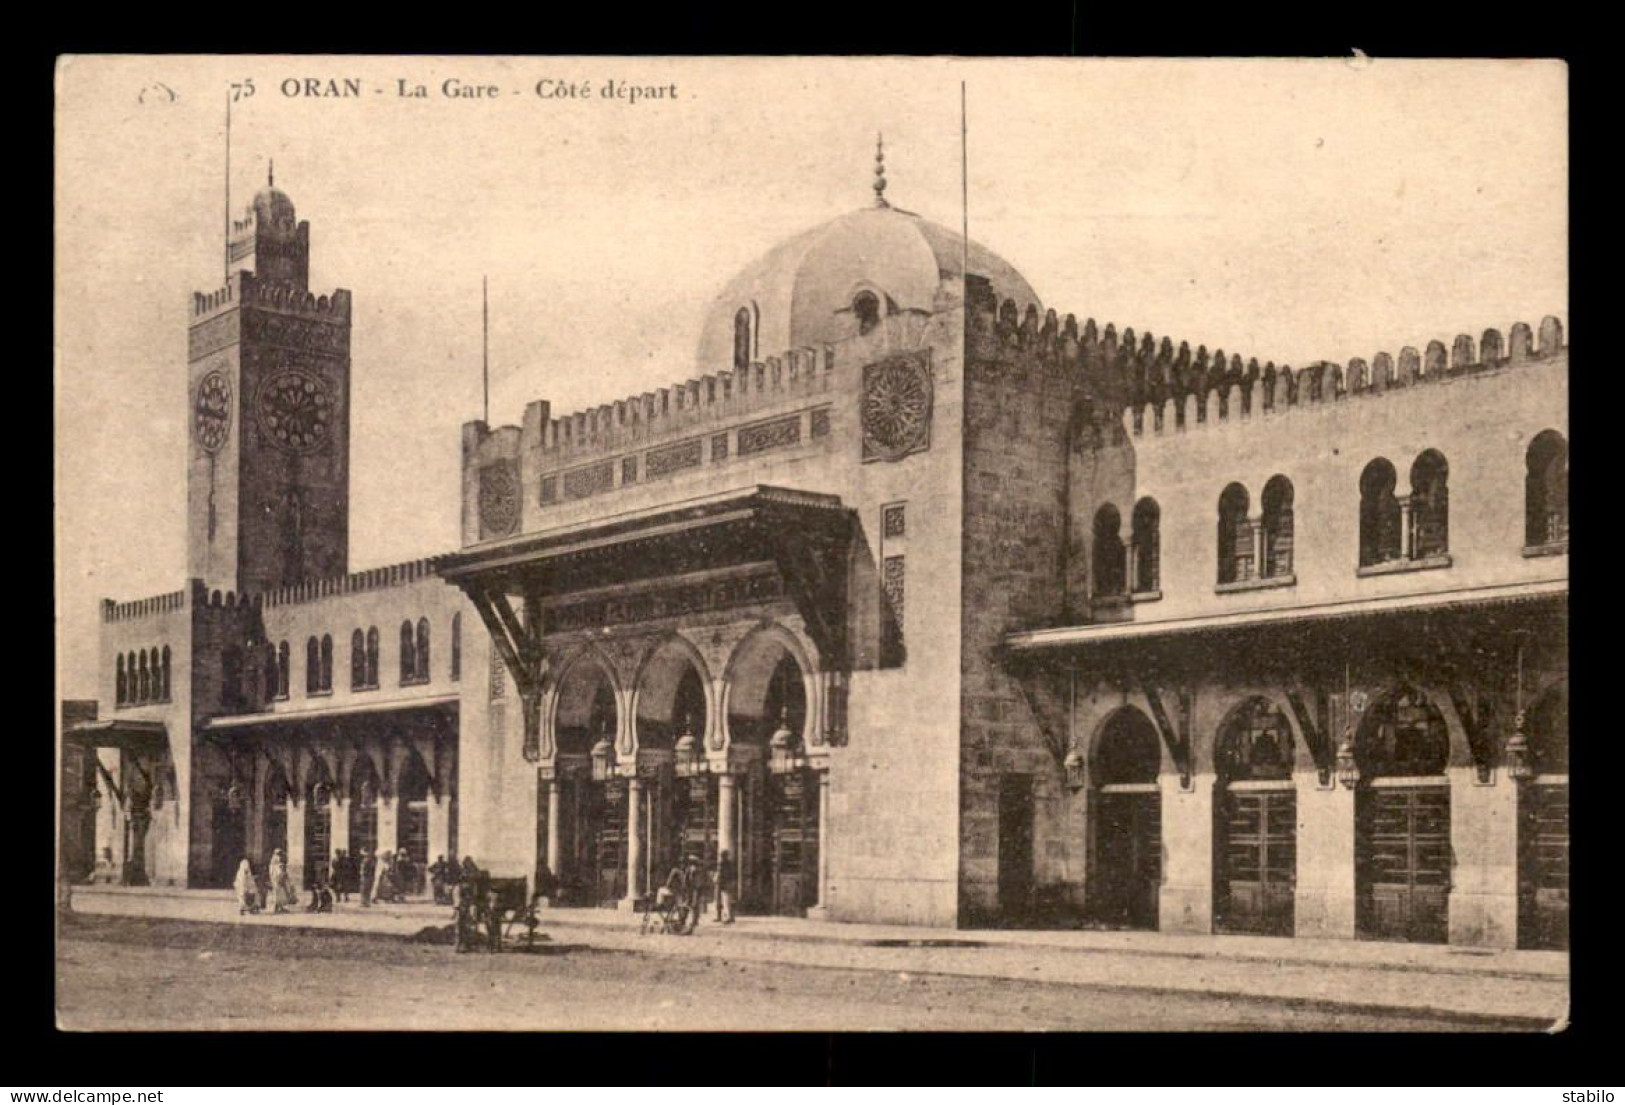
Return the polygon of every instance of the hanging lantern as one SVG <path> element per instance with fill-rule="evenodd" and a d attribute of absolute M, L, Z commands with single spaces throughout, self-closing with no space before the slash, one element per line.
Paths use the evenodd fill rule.
<path fill-rule="evenodd" d="M 1360 781 L 1361 773 L 1356 759 L 1351 729 L 1345 728 L 1343 739 L 1336 752 L 1335 771 L 1338 782 L 1346 789 L 1354 789 Z"/>
<path fill-rule="evenodd" d="M 674 743 L 675 770 L 678 776 L 691 777 L 700 772 L 700 751 L 699 742 L 692 732 L 691 721 Z"/>
<path fill-rule="evenodd" d="M 1078 749 L 1074 748 L 1068 753 L 1063 762 L 1066 786 L 1075 791 L 1080 790 L 1086 785 L 1087 777 L 1087 766 L 1085 758 Z"/>
<path fill-rule="evenodd" d="M 224 796 L 229 812 L 236 813 L 242 810 L 244 802 L 244 796 L 243 789 L 239 782 L 233 779 L 226 788 Z"/>
<path fill-rule="evenodd" d="M 1506 744 L 1505 751 L 1506 769 L 1509 777 L 1518 782 L 1526 781 L 1534 776 L 1535 772 L 1530 744 L 1525 733 L 1526 717 L 1522 711 L 1515 716 L 1513 735 Z"/>
<path fill-rule="evenodd" d="M 612 778 L 614 752 L 612 743 L 607 736 L 603 736 L 593 745 L 590 753 L 592 777 L 594 781 L 604 781 Z"/>
<path fill-rule="evenodd" d="M 362 781 L 359 793 L 359 801 L 364 806 L 371 806 L 375 803 L 377 795 L 376 786 L 370 775 Z"/>
<path fill-rule="evenodd" d="M 329 803 L 331 796 L 331 788 L 324 782 L 318 782 L 312 791 L 314 803 L 318 805 L 325 805 Z"/>
<path fill-rule="evenodd" d="M 93 782 L 88 790 L 88 798 L 93 808 L 99 810 L 103 803 L 103 794 Z"/>
<path fill-rule="evenodd" d="M 769 739 L 769 766 L 771 771 L 777 773 L 789 772 L 801 765 L 797 755 L 797 740 L 788 724 L 787 710 L 782 710 L 778 726 Z"/>

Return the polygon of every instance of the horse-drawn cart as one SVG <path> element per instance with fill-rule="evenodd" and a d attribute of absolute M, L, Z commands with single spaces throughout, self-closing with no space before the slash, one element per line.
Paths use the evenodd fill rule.
<path fill-rule="evenodd" d="M 482 876 L 459 884 L 456 912 L 456 947 L 458 951 L 482 949 L 499 953 L 516 926 L 524 929 L 524 947 L 533 947 L 539 922 L 526 878 L 494 878 Z"/>

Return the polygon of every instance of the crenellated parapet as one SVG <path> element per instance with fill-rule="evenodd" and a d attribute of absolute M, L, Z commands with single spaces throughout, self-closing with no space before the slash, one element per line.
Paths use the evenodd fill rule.
<path fill-rule="evenodd" d="M 1120 407 L 1124 433 L 1134 436 L 1182 431 L 1207 423 L 1283 412 L 1291 408 L 1377 395 L 1508 366 L 1548 360 L 1565 351 L 1562 322 L 1548 315 L 1536 330 L 1519 321 L 1504 338 L 1499 330 L 1487 329 L 1476 342 L 1471 335 L 1460 334 L 1448 345 L 1436 339 L 1420 350 L 1406 345 L 1397 356 L 1379 352 L 1368 362 L 1356 357 L 1345 366 L 1326 361 L 1298 368 L 1197 346 L 1124 328 L 1120 336 L 1111 323 L 1100 329 L 1092 318 L 1080 325 L 1072 314 L 1060 320 L 1053 310 L 1041 317 L 1032 304 L 1022 312 L 1012 300 L 1000 303 L 972 292 L 966 337 L 973 354 L 989 360 L 1017 360 L 1039 369 L 1069 375 L 1113 411 Z"/>
<path fill-rule="evenodd" d="M 101 621 L 107 624 L 134 621 L 185 608 L 187 595 L 184 589 L 156 596 L 123 602 L 117 602 L 111 599 L 103 599 L 101 605 Z"/>
<path fill-rule="evenodd" d="M 796 349 L 739 370 L 716 373 L 544 421 L 540 427 L 540 449 L 551 455 L 548 461 L 561 463 L 578 456 L 617 451 L 635 443 L 729 421 L 803 397 L 827 393 L 836 361 L 832 345 L 820 348 Z"/>
<path fill-rule="evenodd" d="M 256 279 L 254 273 L 243 270 L 221 287 L 211 292 L 194 292 L 191 308 L 191 320 L 195 323 L 235 306 L 246 305 L 327 321 L 348 321 L 351 315 L 352 295 L 347 289 L 337 289 L 330 295 L 318 295 L 285 282 Z"/>
<path fill-rule="evenodd" d="M 333 597 L 397 587 L 436 577 L 436 570 L 441 558 L 430 557 L 352 573 L 342 576 L 307 581 L 296 585 L 271 590 L 251 600 L 268 608 L 317 601 Z"/>

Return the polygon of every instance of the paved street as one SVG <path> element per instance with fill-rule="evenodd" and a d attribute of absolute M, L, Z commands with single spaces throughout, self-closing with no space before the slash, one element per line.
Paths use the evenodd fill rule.
<path fill-rule="evenodd" d="M 59 1018 L 69 1029 L 447 1029 L 738 1030 L 1172 1030 L 1189 1029 L 1451 1031 L 1509 1027 L 1506 1018 L 1477 1018 L 1227 994 L 1133 988 L 1133 976 L 1109 985 L 1018 978 L 971 975 L 957 960 L 1007 949 L 859 947 L 805 942 L 791 955 L 775 940 L 647 937 L 580 926 L 551 926 L 538 953 L 499 956 L 459 955 L 443 944 L 413 942 L 409 935 L 441 919 L 437 910 L 410 917 L 362 918 L 367 927 L 308 929 L 299 915 L 221 923 L 79 912 L 65 917 L 59 952 Z"/>

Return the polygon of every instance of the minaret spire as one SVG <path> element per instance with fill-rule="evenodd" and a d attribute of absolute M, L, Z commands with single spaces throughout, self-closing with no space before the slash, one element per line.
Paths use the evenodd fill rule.
<path fill-rule="evenodd" d="M 887 186 L 885 175 L 883 134 L 877 133 L 877 150 L 875 160 L 875 180 L 872 186 L 875 193 L 875 207 L 880 208 L 888 208 L 889 204 L 884 197 L 884 192 Z"/>
<path fill-rule="evenodd" d="M 269 160 L 268 165 L 268 187 L 274 187 L 274 158 Z"/>

